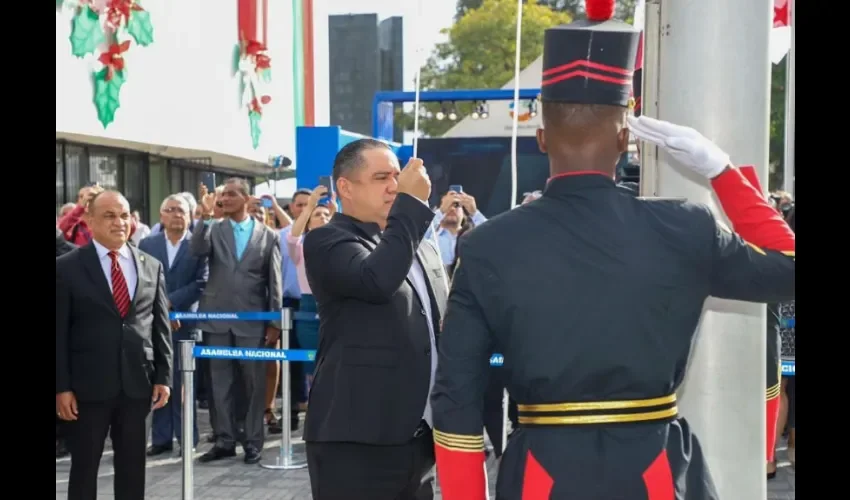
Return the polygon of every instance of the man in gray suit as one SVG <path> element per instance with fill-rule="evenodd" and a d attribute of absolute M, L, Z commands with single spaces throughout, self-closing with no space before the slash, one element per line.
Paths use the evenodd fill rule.
<path fill-rule="evenodd" d="M 218 198 L 225 217 L 222 221 L 212 221 L 216 198 L 214 194 L 208 194 L 201 201 L 204 223 L 195 225 L 190 245 L 194 254 L 209 258 L 209 280 L 200 301 L 199 312 L 245 312 L 278 311 L 281 307 L 281 263 L 279 234 L 248 215 L 249 204 L 256 202 L 250 195 L 247 181 L 233 177 L 225 182 L 223 191 Z M 235 456 L 234 399 L 236 391 L 244 391 L 248 405 L 243 446 L 245 463 L 252 464 L 259 462 L 264 440 L 265 383 L 266 365 L 260 362 L 211 359 L 210 363 L 213 398 L 212 404 L 215 408 L 217 439 L 214 447 L 199 458 L 200 462 L 209 462 Z M 207 346 L 254 348 L 275 345 L 280 335 L 280 322 L 230 321 L 199 322 L 199 328 L 205 332 Z M 236 363 L 240 363 L 242 381 L 235 376 Z"/>

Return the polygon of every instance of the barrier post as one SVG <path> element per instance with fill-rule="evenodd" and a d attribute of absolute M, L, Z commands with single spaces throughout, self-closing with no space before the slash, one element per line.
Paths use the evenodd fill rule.
<path fill-rule="evenodd" d="M 193 445 L 193 423 L 195 418 L 194 411 L 194 375 L 195 367 L 194 350 L 195 342 L 191 340 L 179 341 L 180 347 L 180 367 L 183 391 L 181 395 L 182 413 L 182 440 L 180 444 L 182 452 L 182 500 L 193 500 Z M 190 442 L 190 447 L 185 445 Z"/>
<path fill-rule="evenodd" d="M 274 470 L 290 470 L 301 469 L 307 466 L 306 461 L 294 461 L 291 439 L 291 397 L 289 361 L 281 361 L 280 380 L 282 399 L 281 420 L 282 432 L 279 453 L 274 463 L 268 464 L 259 464 L 264 468 Z M 281 349 L 285 351 L 289 350 L 289 334 L 292 327 L 292 312 L 290 308 L 282 308 L 281 313 Z"/>

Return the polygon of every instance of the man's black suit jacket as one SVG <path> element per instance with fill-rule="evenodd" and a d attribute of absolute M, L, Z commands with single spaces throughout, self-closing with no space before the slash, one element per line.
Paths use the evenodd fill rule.
<path fill-rule="evenodd" d="M 404 444 L 412 438 L 422 418 L 429 390 L 431 358 L 430 335 L 424 308 L 407 276 L 415 257 L 421 263 L 428 286 L 435 334 L 439 336 L 439 328 L 447 297 L 443 266 L 434 245 L 422 240 L 434 217 L 433 212 L 422 202 L 406 194 L 399 194 L 391 210 L 386 228 L 382 234 L 377 224 L 366 224 L 338 212 L 327 225 L 308 232 L 304 242 L 304 256 L 309 283 L 317 303 L 320 319 L 319 344 L 305 427 L 305 442 L 352 442 L 382 445 Z"/>
<path fill-rule="evenodd" d="M 105 401 L 123 395 L 130 398 L 151 398 L 153 384 L 172 385 L 172 344 L 165 283 L 162 264 L 151 256 L 134 248 L 129 247 L 136 265 L 138 279 L 136 291 L 128 315 L 121 319 L 93 242 L 56 259 L 56 392 L 73 391 L 79 401 Z"/>

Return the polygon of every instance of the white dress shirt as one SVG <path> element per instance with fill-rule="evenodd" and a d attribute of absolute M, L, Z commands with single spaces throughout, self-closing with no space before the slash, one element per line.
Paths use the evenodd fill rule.
<path fill-rule="evenodd" d="M 118 262 L 126 281 L 131 302 L 134 298 L 138 279 L 134 260 L 130 251 L 126 244 L 118 251 Z M 109 250 L 94 240 L 92 240 L 97 252 L 101 266 L 111 291 L 113 290 L 112 277 L 112 260 L 109 254 Z"/>
<path fill-rule="evenodd" d="M 182 237 L 178 240 L 176 244 L 173 244 L 167 236 L 165 237 L 166 241 L 167 258 L 168 260 L 167 264 L 169 269 L 171 269 L 175 258 L 184 240 L 188 239 L 188 231 L 185 231 Z"/>
<path fill-rule="evenodd" d="M 429 386 L 423 418 L 431 428 L 432 426 L 432 410 L 430 402 L 430 395 L 433 388 L 438 359 L 433 321 L 433 314 L 425 274 L 418 260 L 415 256 L 413 263 L 409 271 L 408 276 L 415 290 L 425 312 L 430 338 L 431 358 L 431 368 L 430 373 Z"/>

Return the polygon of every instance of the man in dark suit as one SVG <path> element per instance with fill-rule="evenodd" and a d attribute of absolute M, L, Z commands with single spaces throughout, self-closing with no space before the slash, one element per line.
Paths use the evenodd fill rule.
<path fill-rule="evenodd" d="M 385 143 L 364 138 L 344 146 L 337 155 L 332 172 L 343 209 L 327 225 L 309 232 L 303 245 L 306 270 L 321 318 L 316 366 L 305 427 L 305 437 L 313 498 L 317 500 L 408 500 L 433 498 L 431 483 L 421 481 L 435 463 L 428 398 L 436 365 L 436 342 L 448 292 L 444 268 L 436 248 L 423 238 L 435 215 L 427 206 L 431 185 L 421 160 L 413 158 L 401 172 L 396 156 Z"/>
<path fill-rule="evenodd" d="M 214 193 L 207 193 L 201 201 L 204 221 L 196 225 L 190 240 L 192 253 L 209 258 L 209 279 L 201 299 L 200 309 L 204 312 L 246 312 L 277 311 L 281 310 L 281 265 L 280 240 L 278 232 L 249 216 L 249 204 L 257 202 L 249 195 L 249 186 L 242 178 L 227 179 L 218 201 Z M 199 458 L 202 463 L 235 456 L 235 445 L 237 434 L 234 402 L 236 391 L 244 391 L 248 405 L 242 442 L 245 453 L 244 463 L 253 464 L 259 462 L 264 441 L 264 426 L 266 378 L 266 364 L 255 361 L 236 361 L 224 359 L 210 359 L 210 365 L 216 423 L 216 445 Z M 198 325 L 205 333 L 205 344 L 211 346 L 246 348 L 275 346 L 280 336 L 280 321 L 203 321 Z M 213 222 L 215 206 L 220 201 L 225 219 Z M 241 370 L 241 377 L 236 376 L 236 362 Z"/>
<path fill-rule="evenodd" d="M 94 197 L 85 216 L 93 237 L 91 243 L 56 259 L 56 409 L 58 417 L 72 422 L 70 433 L 71 467 L 68 491 L 68 500 L 94 500 L 97 495 L 98 470 L 107 432 L 113 442 L 115 471 L 114 494 L 117 500 L 143 500 L 145 487 L 146 417 L 152 407 L 157 410 L 168 402 L 172 377 L 172 349 L 167 297 L 163 267 L 156 259 L 127 245 L 130 234 L 131 218 L 128 201 L 119 192 L 105 191 Z"/>
<path fill-rule="evenodd" d="M 56 420 L 56 457 L 59 458 L 63 457 L 68 454 L 66 442 L 66 431 L 67 426 L 57 415 Z M 77 248 L 75 245 L 65 240 L 62 231 L 57 228 L 56 229 L 56 258 L 57 258 Z"/>
<path fill-rule="evenodd" d="M 191 208 L 186 199 L 179 195 L 171 195 L 163 201 L 160 212 L 164 230 L 140 241 L 139 249 L 146 252 L 161 262 L 165 268 L 166 286 L 171 311 L 194 312 L 198 310 L 198 302 L 207 281 L 208 271 L 206 258 L 193 255 L 189 249 Z M 180 373 L 180 356 L 176 355 L 174 365 L 173 392 L 177 396 L 162 408 L 154 411 L 152 422 L 151 439 L 152 443 L 147 456 L 155 456 L 172 450 L 172 441 L 175 436 L 183 451 L 185 446 L 182 439 L 182 405 L 181 396 L 183 388 Z M 193 322 L 172 321 L 174 353 L 179 352 L 179 341 L 197 340 L 200 332 Z M 194 432 L 192 449 L 198 442 L 197 419 L 193 419 Z M 191 388 L 186 388 L 190 393 L 184 396 L 192 398 Z"/>

